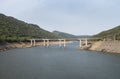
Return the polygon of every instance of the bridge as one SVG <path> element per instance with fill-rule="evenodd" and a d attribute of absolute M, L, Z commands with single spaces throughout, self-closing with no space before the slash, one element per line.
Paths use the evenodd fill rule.
<path fill-rule="evenodd" d="M 99 38 L 65 38 L 61 39 L 29 39 L 31 42 L 31 46 L 36 46 L 36 44 L 38 41 L 42 41 L 43 42 L 43 46 L 48 47 L 49 47 L 51 41 L 52 42 L 58 42 L 60 48 L 62 45 L 63 43 L 63 47 L 66 47 L 66 44 L 70 41 L 74 42 L 75 41 L 79 41 L 79 47 L 82 47 L 83 45 L 87 47 L 88 45 L 88 41 L 92 40 L 96 41 L 94 40 L 102 40 Z"/>

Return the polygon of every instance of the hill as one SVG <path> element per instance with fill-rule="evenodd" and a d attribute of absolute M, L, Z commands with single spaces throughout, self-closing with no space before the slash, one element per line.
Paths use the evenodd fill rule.
<path fill-rule="evenodd" d="M 54 34 L 60 37 L 65 38 L 88 38 L 92 36 L 86 35 L 80 35 L 78 36 L 71 34 L 58 31 L 53 31 L 53 35 Z"/>
<path fill-rule="evenodd" d="M 103 38 L 113 39 L 120 40 L 120 25 L 116 27 L 109 30 L 104 31 L 98 34 L 94 35 L 94 37 L 98 37 Z"/>
<path fill-rule="evenodd" d="M 65 38 L 75 38 L 76 36 L 71 34 L 58 31 L 53 31 L 52 33 L 60 37 Z"/>
<path fill-rule="evenodd" d="M 30 24 L 23 21 L 21 21 L 13 17 L 4 15 L 5 14 L 0 14 L 0 41 L 23 41 L 29 38 L 57 38 L 57 36 L 52 33 L 41 28 L 37 25 L 33 24 Z"/>

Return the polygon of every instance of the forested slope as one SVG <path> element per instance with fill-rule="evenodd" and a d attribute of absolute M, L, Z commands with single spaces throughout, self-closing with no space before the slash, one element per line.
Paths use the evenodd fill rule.
<path fill-rule="evenodd" d="M 3 15 L 5 14 L 0 14 L 0 41 L 21 41 L 31 38 L 55 38 L 59 37 L 55 35 L 54 34 L 43 29 L 38 26 L 39 25 L 25 23 L 24 21 L 21 21 L 9 16 Z"/>
<path fill-rule="evenodd" d="M 98 37 L 103 38 L 113 39 L 120 40 L 120 25 L 116 27 L 109 30 L 104 31 L 98 34 L 94 35 L 94 37 Z"/>

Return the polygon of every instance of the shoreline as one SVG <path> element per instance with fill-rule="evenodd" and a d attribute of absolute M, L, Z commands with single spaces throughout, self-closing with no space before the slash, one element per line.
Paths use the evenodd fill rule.
<path fill-rule="evenodd" d="M 3 42 L 5 43 L 0 43 L 0 52 L 3 51 L 9 50 L 17 48 L 26 48 L 31 47 L 30 44 L 31 43 L 25 42 L 13 42 L 11 43 L 7 42 Z"/>
<path fill-rule="evenodd" d="M 87 47 L 84 46 L 79 49 L 88 50 L 95 51 L 107 53 L 120 53 L 120 46 L 119 48 L 120 44 L 120 41 L 99 41 L 89 44 L 89 46 Z"/>
<path fill-rule="evenodd" d="M 7 42 L 3 42 L 5 43 L 0 43 L 0 52 L 3 51 L 9 50 L 17 48 L 28 48 L 38 46 L 44 46 L 44 42 L 37 42 L 35 46 L 32 46 L 30 42 L 11 42 L 13 43 Z M 59 42 L 49 42 L 49 45 L 52 45 L 59 44 Z M 65 42 L 68 43 L 73 43 L 71 41 L 67 41 L 69 42 Z M 64 44 L 64 42 L 61 42 L 61 44 Z"/>
<path fill-rule="evenodd" d="M 99 41 L 95 42 L 88 44 L 87 48 L 86 46 L 79 47 L 80 49 L 85 50 L 95 51 L 107 53 L 120 53 L 120 46 L 119 48 L 120 44 L 120 41 Z M 3 51 L 9 50 L 17 48 L 25 48 L 36 47 L 34 46 L 32 46 L 30 42 L 11 42 L 13 43 L 3 42 L 5 43 L 0 43 L 0 52 Z M 44 46 L 44 42 L 37 42 L 36 45 L 37 46 Z M 49 42 L 49 45 L 52 45 L 59 44 L 59 42 Z M 73 43 L 71 41 L 67 41 L 69 42 L 65 42 L 68 43 Z M 60 43 L 63 44 L 64 44 L 64 42 Z"/>

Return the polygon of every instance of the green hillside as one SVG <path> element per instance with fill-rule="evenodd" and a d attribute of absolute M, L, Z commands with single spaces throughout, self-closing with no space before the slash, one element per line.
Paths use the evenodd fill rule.
<path fill-rule="evenodd" d="M 38 25 L 25 23 L 25 22 L 18 20 L 12 17 L 6 16 L 7 15 L 0 14 L 0 41 L 23 41 L 30 38 L 57 38 L 57 36 L 53 34 L 52 33 L 45 30 L 39 27 Z"/>
<path fill-rule="evenodd" d="M 106 31 L 104 31 L 96 35 L 94 35 L 94 37 L 98 37 L 102 38 L 113 39 L 120 40 L 120 25 L 116 27 Z"/>

